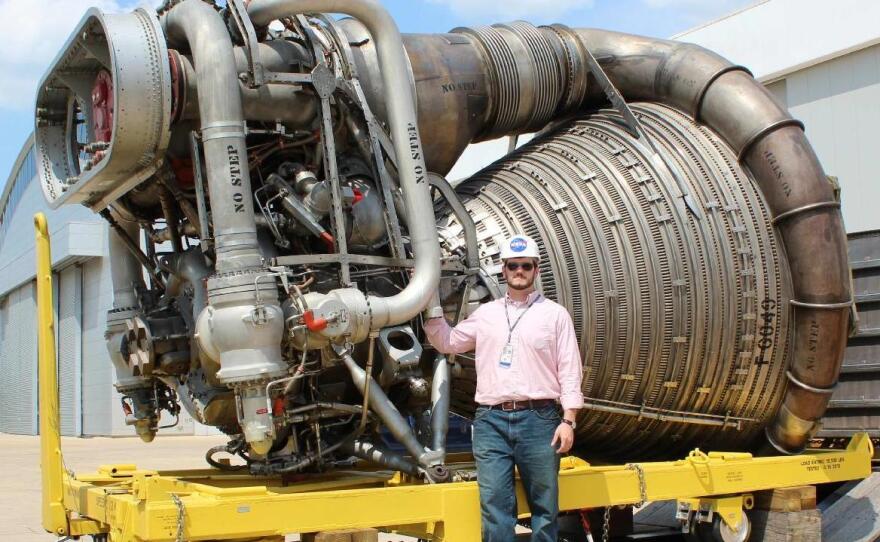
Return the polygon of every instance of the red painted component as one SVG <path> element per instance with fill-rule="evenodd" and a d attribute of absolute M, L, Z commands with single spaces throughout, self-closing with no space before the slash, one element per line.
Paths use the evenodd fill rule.
<path fill-rule="evenodd" d="M 114 110 L 114 93 L 112 75 L 106 70 L 99 71 L 94 84 L 91 95 L 92 103 L 92 116 L 93 128 L 96 142 L 110 142 L 112 137 Z"/>
<path fill-rule="evenodd" d="M 335 252 L 335 240 L 332 234 L 328 232 L 324 231 L 320 236 L 326 245 L 329 252 Z"/>
<path fill-rule="evenodd" d="M 132 410 L 129 404 L 123 401 L 122 403 L 122 407 L 125 415 L 130 415 L 132 414 Z"/>
<path fill-rule="evenodd" d="M 195 184 L 192 159 L 190 158 L 169 158 L 169 164 L 173 171 L 177 180 L 179 186 L 185 188 L 192 188 Z"/>
<path fill-rule="evenodd" d="M 182 68 L 179 53 L 171 48 L 168 52 L 171 81 L 171 124 L 177 123 L 182 118 L 184 106 L 186 102 L 186 90 L 185 73 Z"/>
<path fill-rule="evenodd" d="M 284 412 L 285 405 L 285 401 L 283 397 L 276 397 L 273 403 L 273 416 L 281 416 Z"/>
<path fill-rule="evenodd" d="M 354 200 L 353 198 L 352 206 L 364 199 L 364 195 L 363 194 L 359 189 L 355 188 L 353 188 Z"/>
<path fill-rule="evenodd" d="M 315 318 L 313 311 L 308 310 L 303 313 L 303 320 L 305 324 L 309 330 L 315 332 L 320 331 L 326 328 L 328 324 L 327 320 L 323 318 Z"/>

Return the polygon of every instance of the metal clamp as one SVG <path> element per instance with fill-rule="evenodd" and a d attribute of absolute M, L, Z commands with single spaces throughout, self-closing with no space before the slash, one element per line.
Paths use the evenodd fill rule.
<path fill-rule="evenodd" d="M 785 372 L 788 380 L 798 387 L 807 391 L 814 393 L 826 395 L 832 395 L 838 383 L 835 383 L 831 386 L 827 388 L 820 388 L 812 386 L 803 382 L 794 376 L 792 372 L 789 370 Z"/>
<path fill-rule="evenodd" d="M 258 87 L 263 85 L 265 81 L 264 74 L 264 68 L 262 64 L 259 48 L 259 44 L 254 27 L 247 13 L 246 7 L 242 4 L 242 0 L 228 0 L 227 5 L 234 21 L 245 42 L 245 49 L 248 66 L 248 85 L 253 88 Z"/>
<path fill-rule="evenodd" d="M 825 202 L 820 202 L 809 204 L 789 210 L 776 216 L 771 220 L 774 226 L 782 221 L 798 214 L 818 209 L 829 208 L 834 208 L 839 209 L 841 205 L 839 201 L 827 201 Z"/>
<path fill-rule="evenodd" d="M 624 119 L 630 134 L 645 144 L 651 152 L 654 165 L 662 168 L 673 178 L 679 190 L 681 198 L 692 214 L 698 219 L 702 219 L 702 213 L 691 197 L 687 186 L 682 178 L 657 149 L 641 123 L 632 111 L 619 91 L 610 80 L 588 47 L 584 47 L 585 55 L 589 69 L 602 88 L 607 98 Z"/>
<path fill-rule="evenodd" d="M 751 71 L 744 67 L 739 65 L 730 65 L 721 69 L 707 79 L 705 83 L 698 93 L 694 103 L 694 109 L 692 112 L 692 116 L 695 121 L 699 122 L 700 111 L 702 107 L 702 103 L 709 89 L 721 76 L 734 71 L 740 71 L 745 73 L 752 77 L 754 77 Z"/>
<path fill-rule="evenodd" d="M 853 305 L 854 301 L 852 300 L 835 303 L 813 303 L 798 301 L 793 299 L 790 300 L 790 304 L 795 307 L 807 308 L 823 310 L 833 310 L 847 308 Z"/>
<path fill-rule="evenodd" d="M 746 155 L 757 142 L 776 130 L 791 126 L 794 126 L 804 130 L 804 125 L 801 121 L 792 118 L 788 118 L 773 123 L 758 131 L 748 138 L 746 142 L 742 147 L 738 154 L 737 159 L 740 163 L 744 160 Z"/>

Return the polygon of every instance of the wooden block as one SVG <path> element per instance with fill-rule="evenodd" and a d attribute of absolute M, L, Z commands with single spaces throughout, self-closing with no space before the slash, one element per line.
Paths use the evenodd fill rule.
<path fill-rule="evenodd" d="M 752 524 L 751 540 L 759 540 L 765 542 L 822 542 L 822 519 L 821 514 L 817 509 L 792 512 L 785 512 L 758 510 L 753 510 L 749 514 Z"/>
<path fill-rule="evenodd" d="M 811 510 L 816 508 L 816 490 L 815 486 L 796 486 L 798 487 L 782 488 L 766 491 L 762 491 L 754 493 L 755 499 L 755 509 L 788 512 L 806 510 Z"/>
<path fill-rule="evenodd" d="M 302 542 L 378 542 L 378 531 L 375 529 L 343 529 L 345 530 L 325 531 L 326 532 L 304 534 L 302 537 Z"/>
<path fill-rule="evenodd" d="M 365 529 L 352 533 L 352 542 L 378 542 L 378 531 L 375 529 Z"/>

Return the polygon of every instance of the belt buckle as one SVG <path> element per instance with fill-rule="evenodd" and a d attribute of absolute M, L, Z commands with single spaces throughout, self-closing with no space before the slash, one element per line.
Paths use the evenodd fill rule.
<path fill-rule="evenodd" d="M 507 412 L 515 411 L 516 409 L 516 401 L 511 401 L 507 402 L 502 402 L 501 407 L 502 411 Z M 511 406 L 510 408 L 506 408 L 505 406 L 508 402 Z"/>

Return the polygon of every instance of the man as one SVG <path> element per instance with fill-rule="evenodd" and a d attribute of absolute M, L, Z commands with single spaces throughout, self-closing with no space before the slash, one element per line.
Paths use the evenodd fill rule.
<path fill-rule="evenodd" d="M 507 296 L 482 305 L 469 317 L 452 329 L 443 317 L 430 319 L 425 326 L 428 340 L 441 353 L 475 352 L 477 379 L 475 399 L 478 405 L 473 425 L 474 455 L 477 466 L 484 542 L 510 542 L 515 538 L 516 502 L 514 486 L 514 465 L 518 468 L 532 515 L 532 542 L 557 542 L 558 478 L 560 455 L 569 451 L 573 443 L 576 413 L 584 405 L 581 387 L 582 367 L 571 317 L 563 307 L 543 297 L 534 287 L 540 257 L 536 242 L 526 235 L 516 235 L 505 241 L 501 251 L 502 272 L 507 284 Z M 564 411 L 559 416 L 559 403 Z"/>

